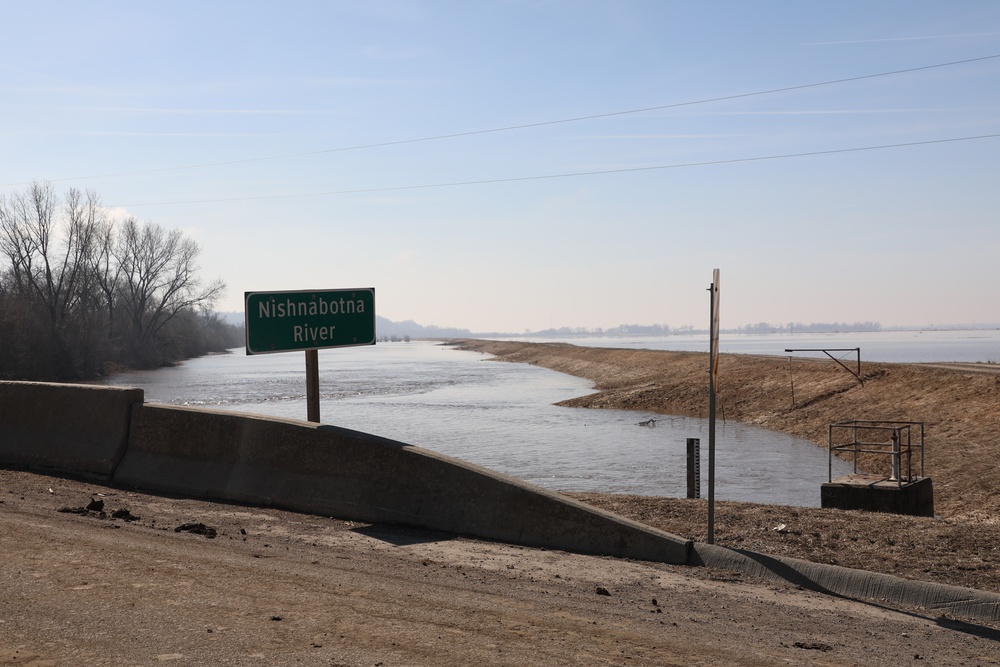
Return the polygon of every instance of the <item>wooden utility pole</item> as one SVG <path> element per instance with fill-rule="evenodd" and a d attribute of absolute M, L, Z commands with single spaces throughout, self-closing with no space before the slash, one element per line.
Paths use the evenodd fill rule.
<path fill-rule="evenodd" d="M 319 380 L 318 361 L 318 349 L 306 349 L 305 354 L 306 382 L 307 394 L 307 419 L 309 422 L 320 423 L 320 418 Z"/>

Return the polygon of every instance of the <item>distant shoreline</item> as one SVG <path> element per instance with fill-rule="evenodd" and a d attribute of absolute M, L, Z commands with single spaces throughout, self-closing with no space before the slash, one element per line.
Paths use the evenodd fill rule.
<path fill-rule="evenodd" d="M 754 354 L 788 358 L 788 348 L 832 348 L 837 356 L 855 358 L 848 350 L 859 349 L 862 362 L 909 363 L 951 363 L 1000 362 L 1000 329 L 963 330 L 800 333 L 723 333 L 720 337 L 721 352 L 736 354 Z M 492 336 L 462 337 L 469 338 L 534 343 L 566 343 L 584 346 L 708 352 L 708 335 L 703 333 L 658 335 L 635 334 L 623 335 L 587 335 L 581 334 L 541 337 L 529 336 L 503 337 Z M 794 357 L 825 357 L 823 353 L 795 350 Z"/>

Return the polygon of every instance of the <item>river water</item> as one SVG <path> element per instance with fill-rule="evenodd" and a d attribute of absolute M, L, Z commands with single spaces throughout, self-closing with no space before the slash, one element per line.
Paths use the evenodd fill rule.
<path fill-rule="evenodd" d="M 479 353 L 458 350 L 427 341 L 320 350 L 321 422 L 371 433 L 438 451 L 554 490 L 612 492 L 675 497 L 686 495 L 686 438 L 701 440 L 702 497 L 707 493 L 708 420 L 630 411 L 559 408 L 553 403 L 592 392 L 590 382 L 531 365 L 496 362 Z M 302 352 L 248 356 L 241 350 L 190 360 L 176 367 L 116 375 L 105 384 L 142 387 L 148 402 L 210 408 L 304 420 L 306 416 L 304 356 Z M 716 499 L 819 507 L 821 485 L 828 477 L 827 450 L 794 437 L 720 419 L 717 423 Z M 835 459 L 833 477 L 849 472 L 848 464 Z M 656 426 L 639 425 L 652 419 Z"/>

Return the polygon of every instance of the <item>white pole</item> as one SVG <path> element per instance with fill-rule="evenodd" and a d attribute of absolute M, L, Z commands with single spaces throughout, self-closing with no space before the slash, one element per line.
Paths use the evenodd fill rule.
<path fill-rule="evenodd" d="M 707 544 L 714 544 L 715 478 L 715 447 L 716 425 L 716 398 L 718 375 L 719 329 L 719 269 L 714 269 L 713 274 L 713 281 L 710 287 L 710 357 L 709 380 L 709 448 L 708 483 L 708 533 Z"/>

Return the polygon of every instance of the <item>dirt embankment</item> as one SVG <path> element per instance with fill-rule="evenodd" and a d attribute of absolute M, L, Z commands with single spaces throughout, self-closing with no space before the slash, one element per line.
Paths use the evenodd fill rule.
<path fill-rule="evenodd" d="M 832 361 L 741 355 L 721 355 L 719 365 L 718 416 L 792 434 L 826 447 L 829 424 L 854 420 L 920 421 L 925 423 L 926 474 L 934 479 L 936 513 L 947 518 L 974 514 L 1000 517 L 1000 457 L 995 453 L 1000 435 L 1000 367 L 990 364 L 968 366 L 862 363 L 863 384 Z M 530 363 L 591 380 L 598 392 L 562 403 L 572 407 L 631 409 L 691 416 L 707 416 L 707 354 L 699 353 L 578 347 L 567 344 L 539 344 L 477 340 L 462 341 L 461 348 L 489 353 L 504 361 Z"/>
<path fill-rule="evenodd" d="M 948 365 L 862 363 L 863 384 L 832 361 L 741 355 L 721 355 L 719 366 L 718 416 L 792 434 L 826 447 L 830 424 L 853 420 L 919 421 L 925 423 L 925 474 L 933 479 L 937 519 L 723 502 L 717 511 L 716 539 L 720 544 L 974 588 L 1000 591 L 1000 492 L 1000 459 L 995 452 L 1000 432 L 1000 367 L 992 364 Z M 597 392 L 562 403 L 574 407 L 632 409 L 678 415 L 707 416 L 708 354 L 700 353 L 579 347 L 567 344 L 541 344 L 463 339 L 460 348 L 493 354 L 499 360 L 532 364 L 591 380 Z M 703 501 L 600 494 L 572 494 L 585 501 L 692 539 L 706 539 Z M 872 472 L 888 472 L 888 460 L 870 463 L 885 467 Z"/>

